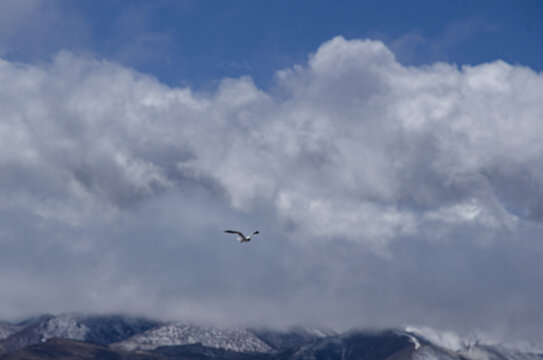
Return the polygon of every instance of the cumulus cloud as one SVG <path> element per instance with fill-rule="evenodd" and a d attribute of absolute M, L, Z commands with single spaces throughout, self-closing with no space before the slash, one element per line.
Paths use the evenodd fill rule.
<path fill-rule="evenodd" d="M 256 87 L 250 78 L 223 79 L 214 91 L 198 93 L 188 88 L 171 88 L 148 76 L 115 64 L 61 52 L 49 64 L 33 65 L 0 61 L 0 242 L 1 296 L 5 316 L 41 311 L 131 311 L 166 317 L 192 317 L 207 320 L 274 323 L 305 322 L 343 327 L 396 325 L 410 322 L 422 325 L 448 324 L 457 331 L 468 327 L 503 328 L 521 337 L 540 327 L 531 320 L 541 314 L 542 291 L 535 285 L 543 246 L 539 240 L 543 218 L 543 143 L 540 138 L 543 131 L 543 76 L 530 69 L 500 61 L 464 67 L 443 63 L 414 67 L 403 66 L 382 42 L 336 38 L 322 44 L 306 63 L 276 72 L 277 91 L 272 94 Z M 262 236 L 245 248 L 232 243 L 220 233 L 225 226 L 262 229 Z"/>

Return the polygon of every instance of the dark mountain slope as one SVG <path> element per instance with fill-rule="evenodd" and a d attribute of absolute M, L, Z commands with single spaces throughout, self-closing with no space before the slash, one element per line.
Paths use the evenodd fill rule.
<path fill-rule="evenodd" d="M 90 343 L 66 339 L 54 338 L 44 343 L 30 346 L 18 351 L 0 356 L 0 360 L 94 360 L 168 360 L 170 359 L 149 353 L 135 352 L 130 353 L 121 351 L 116 351 L 104 346 Z"/>
<path fill-rule="evenodd" d="M 349 360 L 351 359 L 378 360 L 392 359 L 397 360 L 410 359 L 412 354 L 415 350 L 415 346 L 408 336 L 395 331 L 373 332 L 367 332 L 355 331 L 339 336 L 331 337 L 320 340 L 301 347 L 287 350 L 273 357 L 274 360 L 300 360 L 304 359 L 325 360 Z"/>

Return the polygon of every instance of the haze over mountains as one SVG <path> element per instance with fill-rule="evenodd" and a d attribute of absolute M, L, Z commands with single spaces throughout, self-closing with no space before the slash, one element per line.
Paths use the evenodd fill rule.
<path fill-rule="evenodd" d="M 89 315 L 66 313 L 55 316 L 47 315 L 32 318 L 16 324 L 0 321 L 0 360 L 27 359 L 153 359 L 160 360 L 183 359 L 225 359 L 238 360 L 267 359 L 271 360 L 290 359 L 301 359 L 430 360 L 434 359 L 445 360 L 543 360 L 543 352 L 531 347 L 497 343 L 479 338 L 465 338 L 452 333 L 438 332 L 428 328 L 420 329 L 411 328 L 405 329 L 355 330 L 340 333 L 333 330 L 298 327 L 285 330 L 275 330 L 260 328 L 227 328 L 181 322 L 166 322 L 121 315 Z"/>

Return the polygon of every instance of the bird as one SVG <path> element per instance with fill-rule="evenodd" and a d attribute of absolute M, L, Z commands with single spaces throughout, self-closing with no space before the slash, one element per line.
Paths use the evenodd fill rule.
<path fill-rule="evenodd" d="M 251 240 L 251 236 L 258 234 L 259 234 L 259 231 L 257 230 L 252 232 L 250 235 L 246 236 L 242 233 L 238 231 L 232 230 L 224 230 L 225 233 L 228 233 L 237 234 L 238 236 L 237 240 L 241 243 L 245 242 L 249 242 Z"/>

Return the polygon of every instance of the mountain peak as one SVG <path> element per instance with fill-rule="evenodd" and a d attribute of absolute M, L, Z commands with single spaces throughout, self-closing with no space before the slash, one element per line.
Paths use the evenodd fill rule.
<path fill-rule="evenodd" d="M 239 352 L 250 352 L 263 353 L 271 351 L 271 347 L 260 339 L 254 334 L 248 330 L 244 329 L 232 329 L 203 326 L 180 322 L 172 322 L 149 330 L 118 343 L 111 345 L 115 348 L 132 351 L 133 350 L 153 350 L 161 346 L 174 346 L 192 344 L 201 344 L 208 347 L 219 348 Z"/>

